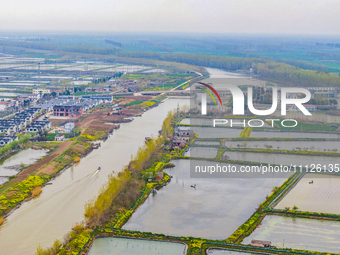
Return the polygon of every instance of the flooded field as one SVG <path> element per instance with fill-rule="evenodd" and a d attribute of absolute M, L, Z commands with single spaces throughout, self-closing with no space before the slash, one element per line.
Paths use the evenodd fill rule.
<path fill-rule="evenodd" d="M 303 138 L 328 138 L 332 139 L 336 138 L 340 138 L 340 134 L 325 133 L 299 132 L 284 132 L 264 131 L 255 131 L 254 128 L 250 135 L 252 137 L 263 137 L 267 138 L 276 137 L 284 137 Z"/>
<path fill-rule="evenodd" d="M 324 165 L 333 164 L 338 164 L 339 162 L 337 157 L 316 156 L 294 155 L 279 154 L 267 153 L 243 152 L 230 151 L 226 151 L 222 156 L 227 156 L 232 160 L 256 162 L 271 164 L 293 165 L 297 165 L 297 166 L 301 165 L 320 164 Z"/>
<path fill-rule="evenodd" d="M 190 130 L 193 130 L 193 132 L 197 133 L 199 138 L 226 138 L 239 137 L 239 136 L 243 129 L 235 128 L 227 128 L 199 127 L 190 127 Z"/>
<path fill-rule="evenodd" d="M 0 167 L 0 176 L 12 176 L 18 174 L 20 168 L 20 164 L 22 163 L 26 165 L 26 166 L 32 164 L 44 156 L 47 155 L 48 151 L 47 150 L 43 150 L 25 149 L 27 150 L 23 150 L 16 154 L 5 160 Z"/>
<path fill-rule="evenodd" d="M 314 251 L 339 253 L 340 247 L 340 223 L 332 221 L 325 221 L 287 217 L 275 216 L 269 215 L 264 218 L 262 225 L 258 228 L 248 237 L 244 239 L 243 244 L 250 244 L 251 239 L 271 241 L 273 246 L 283 247 L 283 240 L 284 242 L 284 247 L 291 248 Z"/>
<path fill-rule="evenodd" d="M 126 238 L 110 237 L 103 238 L 98 238 L 93 241 L 91 248 L 88 253 L 90 255 L 99 255 L 103 254 L 108 255 L 182 255 L 186 254 L 186 245 L 184 244 L 172 242 L 158 241 L 146 240 Z"/>
<path fill-rule="evenodd" d="M 218 148 L 214 148 L 198 147 L 192 147 L 188 149 L 188 151 L 183 154 L 184 156 L 204 158 L 214 158 L 216 157 L 218 152 Z"/>
<path fill-rule="evenodd" d="M 315 174 L 309 173 L 304 176 L 299 182 L 278 204 L 275 208 L 278 209 L 283 209 L 286 207 L 291 207 L 296 206 L 302 211 L 318 212 L 340 214 L 340 176 L 321 174 Z M 308 183 L 313 179 L 313 185 Z"/>
<path fill-rule="evenodd" d="M 326 151 L 336 149 L 340 152 L 340 145 L 339 141 L 225 141 L 225 146 L 231 148 L 249 148 L 262 149 L 267 148 L 287 150 L 302 149 L 300 150 L 319 151 Z"/>
<path fill-rule="evenodd" d="M 190 178 L 190 162 L 199 164 L 194 160 L 174 160 L 173 163 L 177 166 L 166 170 L 173 178 L 169 184 L 155 193 L 150 195 L 143 205 L 140 206 L 123 228 L 125 229 L 152 232 L 180 236 L 191 236 L 215 239 L 224 239 L 228 237 L 242 224 L 249 218 L 259 204 L 265 199 L 266 195 L 270 194 L 273 187 L 281 185 L 285 179 L 273 178 L 206 178 L 200 178 L 196 179 Z M 196 184 L 196 189 L 190 186 Z"/>
<path fill-rule="evenodd" d="M 221 143 L 218 141 L 195 141 L 194 144 L 197 145 L 203 145 L 210 146 L 208 145 L 216 146 L 217 144 L 217 146 Z"/>
<path fill-rule="evenodd" d="M 218 255 L 252 255 L 261 254 L 259 253 L 252 253 L 242 252 L 234 251 L 219 249 L 208 249 L 207 254 Z"/>

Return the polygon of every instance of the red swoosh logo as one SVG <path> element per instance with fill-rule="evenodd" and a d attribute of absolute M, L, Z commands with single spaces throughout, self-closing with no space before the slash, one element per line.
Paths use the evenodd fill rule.
<path fill-rule="evenodd" d="M 200 82 L 198 82 L 198 83 L 203 85 L 210 89 L 211 90 L 212 90 L 219 100 L 219 101 L 221 105 L 222 106 L 223 106 L 222 103 L 221 99 L 219 95 L 215 89 L 211 86 L 207 84 Z"/>

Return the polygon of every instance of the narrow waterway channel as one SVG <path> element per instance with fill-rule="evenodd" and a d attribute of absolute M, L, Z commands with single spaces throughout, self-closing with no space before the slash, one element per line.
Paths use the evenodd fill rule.
<path fill-rule="evenodd" d="M 52 185 L 45 186 L 41 195 L 37 198 L 23 204 L 8 217 L 5 222 L 0 228 L 0 254 L 22 255 L 27 254 L 34 254 L 39 243 L 44 247 L 50 246 L 55 239 L 62 239 L 75 223 L 83 220 L 84 204 L 91 199 L 97 196 L 99 190 L 106 181 L 109 174 L 113 171 L 118 172 L 122 170 L 123 166 L 129 163 L 131 155 L 135 154 L 140 146 L 144 143 L 145 137 L 157 134 L 168 111 L 176 108 L 178 102 L 180 105 L 188 104 L 188 100 L 182 99 L 171 99 L 148 111 L 141 117 L 136 118 L 133 122 L 122 124 L 120 129 L 115 131 L 111 137 L 102 144 L 101 148 L 92 152 L 77 165 L 66 170 L 59 176 L 52 181 Z M 102 169 L 98 174 L 94 175 L 99 165 Z"/>

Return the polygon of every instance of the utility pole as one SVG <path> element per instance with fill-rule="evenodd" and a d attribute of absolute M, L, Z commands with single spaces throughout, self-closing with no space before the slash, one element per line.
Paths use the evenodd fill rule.
<path fill-rule="evenodd" d="M 177 121 L 175 128 L 175 134 L 178 134 L 179 132 L 179 121 L 180 117 L 179 110 L 179 104 L 178 102 L 177 108 L 177 112 L 176 123 Z"/>

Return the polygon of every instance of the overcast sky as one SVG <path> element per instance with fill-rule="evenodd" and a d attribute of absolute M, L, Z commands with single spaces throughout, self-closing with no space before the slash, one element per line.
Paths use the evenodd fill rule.
<path fill-rule="evenodd" d="M 0 30 L 66 30 L 101 31 L 184 32 L 241 33 L 290 34 L 321 34 L 340 35 L 340 29 L 340 0 L 334 0 L 196 0 L 64 0 L 0 0 Z"/>

